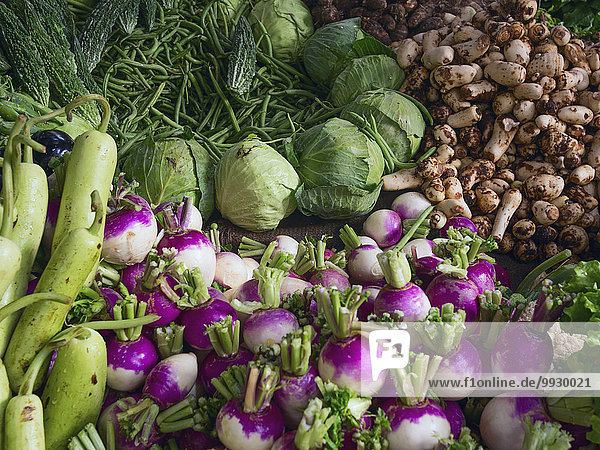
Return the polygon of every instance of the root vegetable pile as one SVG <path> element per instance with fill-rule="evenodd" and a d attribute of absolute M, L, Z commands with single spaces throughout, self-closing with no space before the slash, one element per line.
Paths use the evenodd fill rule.
<path fill-rule="evenodd" d="M 400 90 L 422 101 L 430 110 L 436 124 L 426 138 L 428 147 L 437 146 L 436 153 L 414 169 L 397 172 L 384 179 L 384 189 L 396 190 L 420 187 L 426 197 L 436 205 L 435 227 L 441 228 L 448 218 L 459 215 L 472 219 L 481 237 L 493 236 L 503 253 L 512 253 L 520 262 L 549 258 L 567 247 L 577 256 L 589 251 L 594 240 L 599 241 L 598 187 L 600 178 L 600 94 L 596 91 L 600 81 L 600 50 L 597 44 L 585 42 L 575 37 L 562 25 L 551 28 L 535 19 L 537 8 L 536 1 L 503 1 L 490 3 L 485 10 L 475 3 L 465 7 L 457 14 L 443 13 L 444 26 L 392 43 L 399 65 L 408 72 Z"/>

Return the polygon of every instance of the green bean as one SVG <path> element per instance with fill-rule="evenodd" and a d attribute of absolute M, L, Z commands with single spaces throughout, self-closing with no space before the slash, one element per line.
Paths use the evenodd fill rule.
<path fill-rule="evenodd" d="M 150 110 L 151 112 L 162 119 L 163 121 L 171 126 L 178 128 L 183 128 L 181 125 L 175 122 L 164 114 L 158 110 L 154 107 L 151 107 Z"/>
<path fill-rule="evenodd" d="M 240 131 L 240 127 L 234 112 L 228 100 L 227 100 L 210 68 L 208 70 L 209 76 L 214 86 L 217 93 L 221 99 L 229 115 L 235 129 L 238 133 Z"/>
<path fill-rule="evenodd" d="M 271 94 L 267 94 L 265 97 L 263 104 L 261 108 L 260 119 L 260 126 L 263 127 L 265 126 L 267 110 L 269 105 L 269 102 L 271 98 Z"/>
<path fill-rule="evenodd" d="M 219 101 L 217 106 L 217 110 L 213 116 L 211 123 L 210 129 L 212 129 L 216 128 L 217 121 L 218 121 L 222 111 L 224 107 L 224 103 L 220 101 Z"/>

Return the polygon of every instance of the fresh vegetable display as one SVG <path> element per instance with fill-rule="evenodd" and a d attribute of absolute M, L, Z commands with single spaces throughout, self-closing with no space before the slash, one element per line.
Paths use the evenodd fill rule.
<path fill-rule="evenodd" d="M 448 4 L 428 1 L 194 0 L 0 0 L 0 449 L 136 449 L 163 450 L 230 449 L 485 450 L 591 449 L 600 447 L 600 407 L 594 389 L 574 390 L 572 385 L 527 387 L 517 391 L 483 385 L 520 376 L 597 374 L 600 297 L 599 135 L 600 46 L 581 32 L 594 20 L 560 24 L 532 0 Z"/>

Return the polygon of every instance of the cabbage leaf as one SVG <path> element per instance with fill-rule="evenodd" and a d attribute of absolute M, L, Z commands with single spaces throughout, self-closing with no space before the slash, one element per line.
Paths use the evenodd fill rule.
<path fill-rule="evenodd" d="M 380 88 L 395 89 L 399 88 L 404 80 L 405 76 L 404 72 L 397 63 L 396 60 L 384 55 L 370 55 L 351 60 L 341 73 L 338 75 L 333 84 L 331 92 L 332 103 L 337 107 L 344 106 L 351 102 L 359 95 L 367 91 L 375 90 Z"/>
<path fill-rule="evenodd" d="M 325 219 L 348 219 L 353 217 L 365 215 L 372 211 L 378 199 L 381 189 L 383 183 L 381 181 L 375 188 L 370 191 L 350 186 L 323 186 L 312 188 L 307 188 L 302 184 L 298 189 L 295 195 L 299 210 L 306 216 L 315 215 Z"/>
<path fill-rule="evenodd" d="M 178 138 L 170 138 L 156 142 L 150 135 L 138 150 L 127 155 L 123 163 L 122 168 L 130 180 L 139 182 L 138 193 L 150 203 L 156 205 L 168 201 L 180 201 L 183 196 L 191 196 L 201 213 L 204 220 L 208 220 L 214 209 L 214 171 L 215 165 L 206 149 L 195 140 L 186 140 Z"/>

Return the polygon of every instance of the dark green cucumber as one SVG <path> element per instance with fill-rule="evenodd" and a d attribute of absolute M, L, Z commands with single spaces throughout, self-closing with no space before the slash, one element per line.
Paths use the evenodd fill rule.
<path fill-rule="evenodd" d="M 42 59 L 29 30 L 25 27 L 16 14 L 3 3 L 0 3 L 0 44 L 12 68 L 15 77 L 25 91 L 29 93 L 33 98 L 44 105 L 48 105 L 50 93 L 50 82 Z"/>
<path fill-rule="evenodd" d="M 10 63 L 1 48 L 0 49 L 0 73 L 5 72 L 11 69 L 11 67 Z"/>
<path fill-rule="evenodd" d="M 23 22 L 31 32 L 32 39 L 37 47 L 44 62 L 46 72 L 50 80 L 50 87 L 53 100 L 62 105 L 69 103 L 79 96 L 90 94 L 83 82 L 77 75 L 77 68 L 74 56 L 70 49 L 56 44 L 48 32 L 41 13 L 35 8 L 29 0 L 10 0 L 13 10 L 19 11 Z M 100 114 L 95 104 L 89 103 L 84 105 L 78 110 L 78 114 L 95 126 L 100 123 Z"/>
<path fill-rule="evenodd" d="M 155 17 L 158 6 L 157 0 L 141 0 L 140 5 L 140 19 L 142 24 L 147 30 L 151 30 L 154 26 Z"/>
<path fill-rule="evenodd" d="M 89 14 L 82 32 L 80 40 L 83 58 L 87 69 L 91 73 L 99 61 L 104 49 L 106 43 L 118 18 L 129 3 L 129 0 L 100 0 Z"/>
<path fill-rule="evenodd" d="M 120 15 L 118 18 L 118 22 L 121 29 L 127 34 L 131 34 L 135 28 L 138 22 L 138 18 L 140 13 L 140 0 L 130 0 L 129 4 Z"/>
<path fill-rule="evenodd" d="M 235 28 L 232 45 L 232 51 L 229 57 L 227 79 L 227 85 L 230 90 L 240 95 L 247 93 L 250 89 L 256 70 L 256 61 L 257 47 L 251 27 L 245 16 L 241 15 Z"/>

